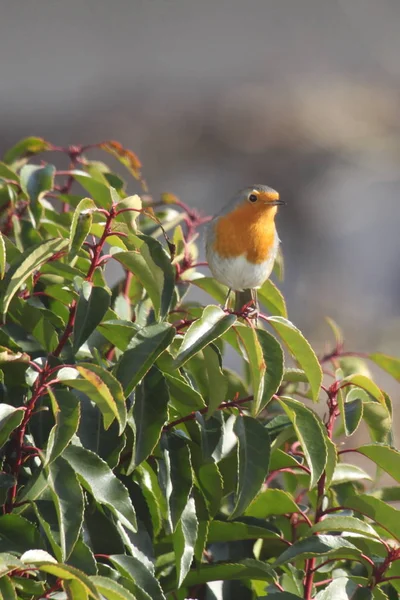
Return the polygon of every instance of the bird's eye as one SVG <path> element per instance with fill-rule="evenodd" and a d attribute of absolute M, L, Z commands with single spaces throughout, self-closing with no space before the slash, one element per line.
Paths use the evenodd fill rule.
<path fill-rule="evenodd" d="M 257 197 L 255 194 L 250 194 L 249 198 L 248 198 L 250 202 L 254 203 L 255 202 L 256 202 L 258 198 Z"/>

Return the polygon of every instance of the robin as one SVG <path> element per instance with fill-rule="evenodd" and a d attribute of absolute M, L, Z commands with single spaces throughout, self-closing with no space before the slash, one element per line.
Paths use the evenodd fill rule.
<path fill-rule="evenodd" d="M 284 204 L 276 190 L 264 185 L 253 185 L 239 192 L 209 223 L 206 234 L 206 254 L 209 267 L 215 279 L 229 288 L 224 307 L 228 306 L 231 291 L 236 291 L 235 311 L 240 312 L 248 305 L 253 304 L 254 309 L 253 315 L 257 316 L 258 309 L 257 298 L 257 290 L 269 277 L 272 271 L 278 250 L 279 240 L 275 225 L 275 218 L 278 206 Z"/>

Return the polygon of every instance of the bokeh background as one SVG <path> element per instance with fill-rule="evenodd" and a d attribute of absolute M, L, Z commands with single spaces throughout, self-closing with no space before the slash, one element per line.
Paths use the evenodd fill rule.
<path fill-rule="evenodd" d="M 319 348 L 329 334 L 323 318 L 329 314 L 345 329 L 348 349 L 381 350 L 399 355 L 400 230 L 400 3 L 396 0 L 112 0 L 14 0 L 2 3 L 0 27 L 0 152 L 22 137 L 36 134 L 58 144 L 99 142 L 104 139 L 116 139 L 140 155 L 153 197 L 167 190 L 208 214 L 223 205 L 237 189 L 251 183 L 266 183 L 280 191 L 287 204 L 278 217 L 286 264 L 286 279 L 283 285 L 291 318 Z"/>

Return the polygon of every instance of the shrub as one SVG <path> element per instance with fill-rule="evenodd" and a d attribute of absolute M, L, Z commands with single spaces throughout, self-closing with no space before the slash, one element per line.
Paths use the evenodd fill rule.
<path fill-rule="evenodd" d="M 245 315 L 220 308 L 227 289 L 199 271 L 196 228 L 208 219 L 168 193 L 159 202 L 126 193 L 126 183 L 104 163 L 89 159 L 92 149 L 102 150 L 121 163 L 146 192 L 139 159 L 115 141 L 84 147 L 59 148 L 39 138 L 25 138 L 7 153 L 0 167 L 1 242 L 0 247 L 1 301 L 0 355 L 1 371 L 0 442 L 2 461 L 0 476 L 0 592 L 5 599 L 74 598 L 143 599 L 226 598 L 334 599 L 397 598 L 400 587 L 400 512 L 388 503 L 400 500 L 400 487 L 378 485 L 383 472 L 400 482 L 400 454 L 392 447 L 392 407 L 390 398 L 372 379 L 365 363 L 368 359 L 399 380 L 400 360 L 378 353 L 367 355 L 344 351 L 341 333 L 332 321 L 332 350 L 318 359 L 301 332 L 288 320 L 284 298 L 271 280 L 258 293 L 264 310 L 257 328 Z M 226 347 L 236 352 L 244 367 L 244 378 L 223 366 Z M 356 453 L 365 456 L 377 470 L 372 484 L 369 473 L 346 461 Z M 363 422 L 370 441 L 354 448 L 340 441 L 353 435 Z M 48 152 L 70 158 L 66 172 L 40 159 Z M 122 279 L 112 286 L 106 281 L 108 263 L 119 265 Z M 206 292 L 213 302 L 205 307 L 185 294 L 191 289 Z M 281 257 L 274 268 L 278 280 L 282 271 Z M 284 350 L 295 366 L 284 366 Z M 324 410 L 311 408 L 321 399 Z"/>

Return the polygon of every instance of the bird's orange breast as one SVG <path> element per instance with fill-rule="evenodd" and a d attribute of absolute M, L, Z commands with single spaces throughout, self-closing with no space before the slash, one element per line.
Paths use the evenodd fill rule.
<path fill-rule="evenodd" d="M 263 206 L 255 207 L 247 203 L 236 208 L 229 213 L 218 218 L 214 225 L 214 238 L 213 249 L 223 258 L 232 258 L 238 256 L 245 255 L 247 260 L 255 264 L 259 264 L 267 260 L 276 242 L 276 230 L 274 220 L 277 208 Z"/>

